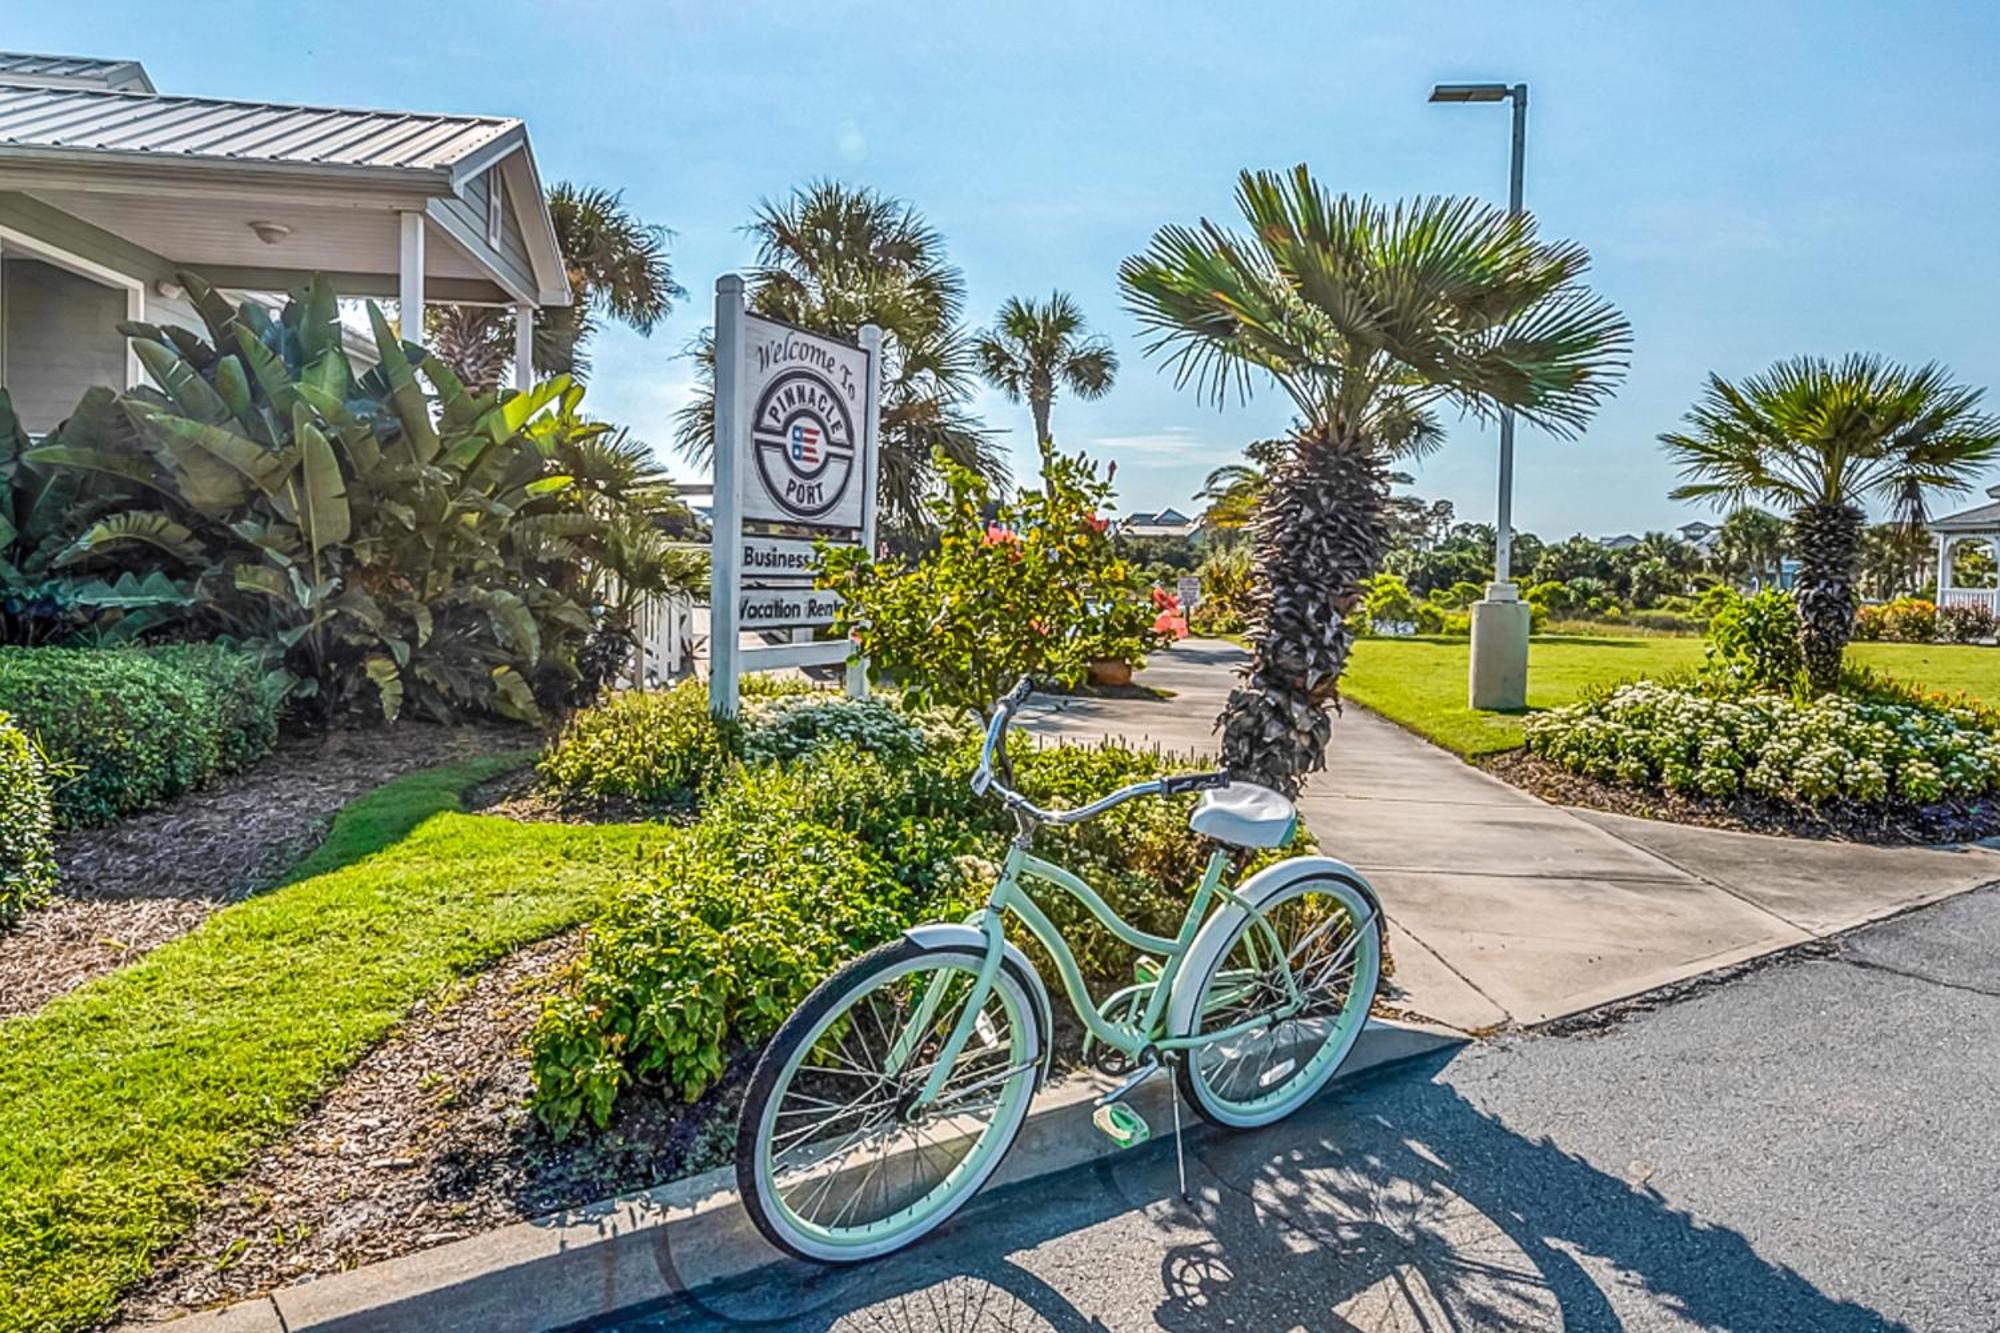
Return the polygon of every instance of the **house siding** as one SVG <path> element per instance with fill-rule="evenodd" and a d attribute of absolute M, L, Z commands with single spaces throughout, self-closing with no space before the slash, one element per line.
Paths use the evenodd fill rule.
<path fill-rule="evenodd" d="M 465 237 L 475 238 L 471 243 L 477 255 L 498 267 L 518 289 L 533 292 L 537 286 L 524 235 L 512 206 L 503 210 L 500 244 L 497 248 L 486 245 L 488 194 L 499 179 L 499 167 L 493 167 L 468 181 L 461 197 L 449 197 L 436 200 L 436 206 L 451 218 Z"/>
<path fill-rule="evenodd" d="M 30 433 L 40 434 L 54 427 L 70 413 L 85 391 L 94 385 L 123 386 L 126 374 L 125 341 L 114 326 L 126 317 L 126 293 L 41 262 L 26 258 L 0 260 L 0 316 L 5 322 L 5 363 L 0 368 L 0 382 L 8 389 L 21 422 Z"/>

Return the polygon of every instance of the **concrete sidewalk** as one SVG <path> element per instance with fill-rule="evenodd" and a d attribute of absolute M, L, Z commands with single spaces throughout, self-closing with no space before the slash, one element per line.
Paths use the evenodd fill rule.
<path fill-rule="evenodd" d="M 1467 1030 L 1543 1022 L 1850 927 L 2000 879 L 2000 854 L 1983 847 L 1887 848 L 1732 833 L 1554 806 L 1489 776 L 1377 716 L 1350 705 L 1335 725 L 1328 772 L 1316 776 L 1298 804 L 1323 849 L 1365 872 L 1384 898 L 1403 1005 L 1424 1016 Z M 1190 639 L 1155 657 L 1138 682 L 1175 692 L 1172 700 L 1063 700 L 1035 705 L 1023 724 L 1041 734 L 1076 738 L 1115 735 L 1129 742 L 1214 754 L 1213 723 L 1246 655 L 1227 643 Z"/>

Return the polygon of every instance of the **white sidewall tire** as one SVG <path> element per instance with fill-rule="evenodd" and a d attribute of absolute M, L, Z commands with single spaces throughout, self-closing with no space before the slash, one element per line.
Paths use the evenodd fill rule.
<path fill-rule="evenodd" d="M 987 1132 L 1000 1136 L 984 1162 L 939 1209 L 919 1225 L 866 1244 L 835 1245 L 796 1227 L 786 1209 L 767 1206 L 761 1190 L 765 1175 L 763 1152 L 777 1108 L 776 1084 L 791 1062 L 795 1046 L 830 1014 L 843 1008 L 887 971 L 914 971 L 917 964 L 947 959 L 976 973 L 984 959 L 979 952 L 958 948 L 927 948 L 905 937 L 884 944 L 850 962 L 820 985 L 780 1028 L 758 1060 L 739 1120 L 736 1171 L 739 1193 L 747 1213 L 762 1235 L 779 1249 L 795 1257 L 832 1266 L 864 1262 L 903 1249 L 940 1228 L 976 1194 L 1011 1149 L 1033 1101 L 1034 1070 L 1023 1073 L 1030 1085 L 1003 1123 L 997 1123 Z M 993 984 L 1026 1027 L 1030 1051 L 1040 1057 L 1050 1036 L 1040 1030 L 1041 1018 L 1028 984 L 1016 975 L 1016 966 L 1004 958 Z"/>
<path fill-rule="evenodd" d="M 1195 1069 L 1197 1050 L 1187 1050 L 1178 1063 L 1177 1080 L 1182 1094 L 1205 1121 L 1228 1129 L 1251 1129 L 1277 1122 L 1304 1105 L 1338 1073 L 1365 1029 L 1379 983 L 1382 952 L 1382 919 L 1377 899 L 1358 874 L 1342 864 L 1321 858 L 1300 858 L 1305 864 L 1281 863 L 1263 874 L 1245 899 L 1260 909 L 1307 891 L 1339 896 L 1356 921 L 1366 920 L 1365 960 L 1355 979 L 1355 991 L 1365 993 L 1365 1007 L 1324 1066 L 1280 1105 L 1251 1114 L 1213 1100 Z M 1179 1037 L 1192 1034 L 1198 998 L 1211 972 L 1223 962 L 1251 920 L 1247 912 L 1231 905 L 1204 926 L 1183 966 L 1170 1009 L 1172 1035 Z"/>

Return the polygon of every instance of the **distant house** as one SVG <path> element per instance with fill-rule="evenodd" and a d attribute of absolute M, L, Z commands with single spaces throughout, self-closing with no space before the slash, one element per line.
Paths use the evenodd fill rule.
<path fill-rule="evenodd" d="M 1674 531 L 1684 541 L 1694 546 L 1704 556 L 1711 554 L 1719 538 L 1721 530 L 1719 525 L 1700 520 L 1695 520 L 1682 525 Z"/>
<path fill-rule="evenodd" d="M 1601 545 L 1606 551 L 1616 552 L 1632 549 L 1640 544 L 1641 539 L 1633 534 L 1623 533 L 1615 536 L 1599 539 Z"/>
<path fill-rule="evenodd" d="M 1156 512 L 1136 512 L 1118 521 L 1115 529 L 1119 534 L 1132 537 L 1187 538 L 1197 532 L 1201 525 L 1199 519 L 1188 517 L 1172 507 Z"/>
<path fill-rule="evenodd" d="M 183 269 L 232 294 L 282 294 L 324 271 L 342 296 L 396 298 L 404 331 L 420 330 L 424 303 L 511 306 L 521 312 L 569 302 L 566 271 L 524 124 L 506 117 L 313 107 L 162 94 L 136 61 L 0 53 L 0 378 L 26 428 L 37 434 L 57 424 L 90 385 L 133 386 L 141 370 L 114 325 L 126 319 L 202 326 L 175 277 Z M 528 336 L 516 346 L 516 379 L 530 372 Z"/>

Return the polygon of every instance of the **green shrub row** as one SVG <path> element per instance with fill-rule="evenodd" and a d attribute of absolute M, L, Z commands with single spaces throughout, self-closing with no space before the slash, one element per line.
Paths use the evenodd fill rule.
<path fill-rule="evenodd" d="M 1835 694 L 1801 702 L 1790 695 L 1756 694 L 1735 699 L 1654 682 L 1623 685 L 1600 697 L 1531 717 L 1526 725 L 1528 750 L 1571 771 L 1629 787 L 1725 798 L 1751 793 L 1808 809 L 1843 800 L 1868 805 L 1925 804 L 1949 797 L 1978 797 L 2000 788 L 2000 739 L 1984 729 L 1974 712 L 1957 708 L 1868 701 Z"/>
<path fill-rule="evenodd" d="M 693 1101 L 721 1077 L 733 1057 L 762 1043 L 812 988 L 850 957 L 918 921 L 963 917 L 991 885 L 1013 826 L 1000 804 L 969 790 L 979 739 L 961 728 L 908 722 L 876 704 L 812 697 L 746 706 L 737 739 L 725 741 L 719 727 L 701 739 L 680 713 L 674 729 L 628 731 L 622 771 L 700 775 L 682 788 L 701 799 L 700 821 L 676 832 L 656 864 L 623 890 L 594 928 L 560 995 L 547 1006 L 530 1040 L 538 1115 L 559 1135 L 583 1121 L 604 1126 L 621 1094 L 645 1086 Z M 1036 850 L 1083 873 L 1129 921 L 1152 933 L 1173 934 L 1208 850 L 1185 824 L 1192 797 L 1131 802 L 1076 830 L 1044 830 Z M 1121 785 L 1176 768 L 1171 759 L 1114 745 L 1036 749 L 1023 743 L 1016 767 L 1019 785 L 1053 808 L 1081 804 Z M 1093 991 L 1106 992 L 1130 981 L 1132 953 L 1097 927 L 1068 896 L 1051 892 L 1040 901 L 1069 938 Z M 665 706 L 614 700 L 594 712 Z M 727 760 L 733 744 L 751 761 Z"/>
<path fill-rule="evenodd" d="M 1992 638 L 2000 627 L 1992 610 L 1984 605 L 1953 605 L 1940 607 L 1926 599 L 1910 597 L 1858 608 L 1853 637 L 1867 641 L 1971 643 Z"/>
<path fill-rule="evenodd" d="M 0 713 L 0 930 L 13 924 L 23 912 L 44 902 L 55 883 L 56 870 L 51 833 L 53 819 L 48 774 L 40 750 L 10 719 Z"/>
<path fill-rule="evenodd" d="M 275 742 L 282 689 L 253 657 L 216 644 L 188 644 L 145 649 L 0 648 L 0 705 L 39 746 L 54 773 L 54 815 L 59 825 L 74 827 L 104 823 L 158 803 L 246 765 L 267 752 Z"/>

